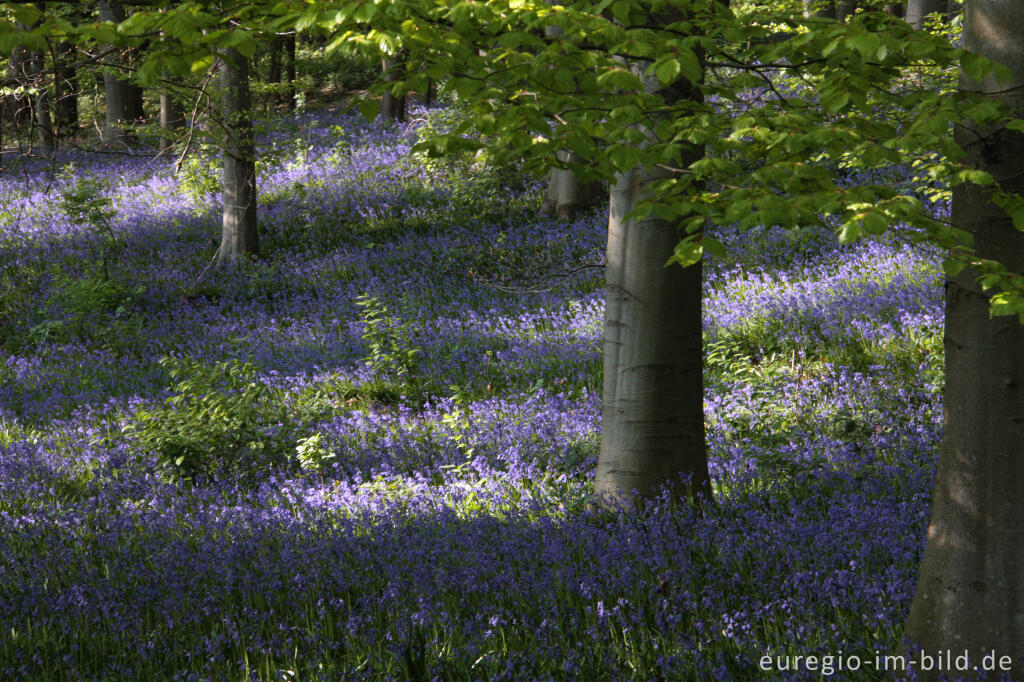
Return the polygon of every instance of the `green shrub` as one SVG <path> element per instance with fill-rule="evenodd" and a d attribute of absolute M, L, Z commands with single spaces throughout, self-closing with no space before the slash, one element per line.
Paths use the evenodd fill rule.
<path fill-rule="evenodd" d="M 168 481 L 188 481 L 234 476 L 247 477 L 258 473 L 275 464 L 283 464 L 290 454 L 293 423 L 279 391 L 260 381 L 254 365 L 233 360 L 223 361 L 210 366 L 194 360 L 166 357 L 159 361 L 171 377 L 173 393 L 161 407 L 140 410 L 125 431 L 135 439 L 139 451 L 156 454 L 158 468 Z"/>
<path fill-rule="evenodd" d="M 212 196 L 222 191 L 221 164 L 217 161 L 215 148 L 211 145 L 201 145 L 199 149 L 186 157 L 182 163 L 177 173 L 180 189 L 194 201 L 197 212 L 203 213 L 212 202 Z"/>
<path fill-rule="evenodd" d="M 423 351 L 413 345 L 409 337 L 409 328 L 407 324 L 394 319 L 386 306 L 375 297 L 362 295 L 355 302 L 361 309 L 361 318 L 365 325 L 362 337 L 367 346 L 368 353 L 364 361 L 369 368 L 380 378 L 395 381 L 407 394 L 408 398 L 418 398 L 423 388 L 418 372 L 419 358 Z"/>

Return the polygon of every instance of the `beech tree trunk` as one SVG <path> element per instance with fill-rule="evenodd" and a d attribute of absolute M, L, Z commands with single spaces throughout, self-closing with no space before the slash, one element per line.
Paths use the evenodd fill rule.
<path fill-rule="evenodd" d="M 704 430 L 702 335 L 702 263 L 685 268 L 665 265 L 683 234 L 676 224 L 651 215 L 642 220 L 624 218 L 652 184 L 670 172 L 659 168 L 635 168 L 618 176 L 610 194 L 606 271 L 607 292 L 603 352 L 604 371 L 601 448 L 595 481 L 595 495 L 600 505 L 615 501 L 628 504 L 636 497 L 651 497 L 664 485 L 677 494 L 711 498 Z M 700 91 L 684 81 L 671 86 L 665 94 L 669 103 L 701 97 Z M 691 145 L 672 165 L 684 168 L 702 156 L 704 149 Z M 647 89 L 657 90 L 657 80 L 647 79 Z"/>
<path fill-rule="evenodd" d="M 225 132 L 222 151 L 223 169 L 222 237 L 217 257 L 218 263 L 231 262 L 242 256 L 259 256 L 254 138 L 248 74 L 248 59 L 232 48 L 220 52 L 220 83 Z"/>
<path fill-rule="evenodd" d="M 854 14 L 857 8 L 857 0 L 840 0 L 836 4 L 836 19 L 840 21 L 845 21 L 846 19 Z"/>
<path fill-rule="evenodd" d="M 569 216 L 595 205 L 601 197 L 602 187 L 600 182 L 584 182 L 569 168 L 564 169 L 555 167 L 550 170 L 547 189 L 542 206 L 542 212 L 550 215 Z M 557 40 L 563 33 L 561 26 L 551 25 L 545 27 L 545 36 L 550 40 Z M 560 162 L 567 163 L 578 158 L 570 151 L 560 151 L 555 154 Z"/>
<path fill-rule="evenodd" d="M 296 94 L 295 90 L 296 72 L 296 46 L 297 38 L 295 34 L 285 37 L 285 70 L 288 86 L 287 90 L 282 97 L 287 110 L 292 113 L 296 107 Z"/>
<path fill-rule="evenodd" d="M 33 138 L 38 140 L 38 147 L 41 153 L 48 156 L 53 154 L 55 147 L 55 140 L 50 103 L 49 90 L 44 68 L 44 55 L 42 51 L 32 52 L 30 62 L 31 76 L 35 90 L 33 98 Z"/>
<path fill-rule="evenodd" d="M 804 8 L 803 13 L 805 18 L 813 16 L 830 18 L 834 19 L 837 18 L 837 8 L 834 0 L 803 0 Z"/>
<path fill-rule="evenodd" d="M 55 77 L 54 100 L 54 105 L 56 136 L 62 139 L 75 134 L 78 130 L 79 121 L 78 114 L 78 97 L 79 93 L 77 72 L 72 62 L 76 52 L 75 46 L 67 41 L 58 44 L 57 48 L 54 54 L 54 73 Z"/>
<path fill-rule="evenodd" d="M 906 21 L 914 28 L 919 30 L 924 27 L 924 19 L 930 14 L 942 11 L 942 5 L 941 0 L 908 0 L 906 16 Z"/>
<path fill-rule="evenodd" d="M 29 144 L 46 156 L 53 155 L 55 143 L 48 85 L 45 70 L 45 53 L 41 50 L 34 50 L 24 54 L 22 65 L 23 77 L 22 82 L 32 89 L 30 104 L 30 118 L 32 126 Z M 18 26 L 25 31 L 30 31 L 33 27 L 18 22 Z M 46 11 L 45 2 L 39 2 L 38 9 L 42 12 Z"/>
<path fill-rule="evenodd" d="M 549 175 L 547 190 L 542 205 L 542 212 L 551 215 L 570 216 L 595 205 L 602 195 L 602 184 L 596 181 L 584 182 L 570 169 L 552 168 Z M 572 152 L 557 152 L 558 159 L 565 164 L 574 159 Z"/>
<path fill-rule="evenodd" d="M 30 97 L 23 93 L 5 95 L 6 110 L 6 118 L 16 127 L 30 125 L 33 118 L 33 105 Z M 31 55 L 24 47 L 18 46 L 13 49 L 8 64 L 8 74 L 10 79 L 20 86 L 30 87 Z"/>
<path fill-rule="evenodd" d="M 105 120 L 102 138 L 106 145 L 116 147 L 128 147 L 135 141 L 128 128 L 131 118 L 129 108 L 132 95 L 129 90 L 129 83 L 121 77 L 120 70 L 122 65 L 120 55 L 115 51 L 107 56 L 102 62 L 105 67 L 103 74 L 105 101 Z M 99 20 L 120 23 L 125 17 L 123 8 L 119 0 L 98 0 Z"/>
<path fill-rule="evenodd" d="M 380 116 L 397 121 L 404 121 L 406 117 L 406 96 L 395 96 L 391 91 L 387 89 L 381 97 Z M 386 58 L 382 62 L 382 69 L 385 82 L 390 83 L 400 80 L 401 76 L 400 70 L 404 68 L 404 64 L 400 56 Z"/>
<path fill-rule="evenodd" d="M 967 270 L 946 282 L 945 358 L 946 376 L 944 427 L 926 544 L 917 589 L 905 631 L 906 638 L 928 652 L 969 650 L 972 665 L 981 665 L 986 652 L 1013 657 L 1013 679 L 1021 679 L 1024 650 L 1024 386 L 1024 328 L 1016 317 L 989 317 L 988 298 L 975 281 L 977 274 Z M 967 0 L 962 47 L 1008 66 L 1014 76 L 1009 84 L 990 77 L 980 84 L 961 74 L 960 89 L 1007 101 L 1021 117 L 1024 112 L 1024 7 L 1020 0 Z M 978 255 L 999 260 L 1015 273 L 1024 273 L 1024 235 L 978 185 L 961 184 L 953 189 L 952 223 L 973 234 Z M 972 166 L 990 172 L 1006 190 L 1024 194 L 1024 135 L 997 126 L 981 130 L 960 126 L 955 136 Z M 923 679 L 938 679 L 937 672 L 922 673 Z"/>
<path fill-rule="evenodd" d="M 883 7 L 884 11 L 892 16 L 902 18 L 904 15 L 904 7 L 902 3 L 886 3 Z"/>
<path fill-rule="evenodd" d="M 160 143 L 159 147 L 161 151 L 169 151 L 173 146 L 175 133 L 180 130 L 184 123 L 184 116 L 180 104 L 170 92 L 160 94 L 160 126 L 163 133 L 160 138 Z"/>

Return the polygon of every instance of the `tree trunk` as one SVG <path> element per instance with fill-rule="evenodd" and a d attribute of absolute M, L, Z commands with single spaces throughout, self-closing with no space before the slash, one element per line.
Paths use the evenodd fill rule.
<path fill-rule="evenodd" d="M 908 642 L 919 644 L 925 653 L 970 651 L 972 665 L 981 665 L 985 653 L 1012 656 L 1014 680 L 1019 678 L 1024 647 L 1024 517 L 1021 504 L 1024 493 L 1024 328 L 1015 317 L 989 317 L 988 298 L 975 281 L 977 275 L 968 269 L 946 283 L 946 376 L 944 428 L 925 550 L 917 590 L 905 631 Z M 1009 67 L 1014 77 L 1007 84 L 990 77 L 980 84 L 961 74 L 960 88 L 1007 101 L 1020 117 L 1024 112 L 1024 4 L 1016 0 L 968 0 L 965 10 L 963 47 Z M 978 255 L 999 260 L 1015 273 L 1024 273 L 1024 236 L 978 185 L 962 184 L 954 188 L 952 224 L 973 234 Z M 967 151 L 969 164 L 992 174 L 1005 190 L 1024 194 L 1024 135 L 998 127 L 980 131 L 968 126 L 957 128 L 956 141 Z M 937 679 L 938 672 L 923 673 L 923 679 Z"/>
<path fill-rule="evenodd" d="M 171 92 L 160 93 L 160 125 L 162 133 L 159 147 L 162 152 L 169 151 L 173 146 L 175 136 L 184 124 L 184 117 L 181 106 Z"/>
<path fill-rule="evenodd" d="M 891 16 L 903 18 L 904 14 L 904 7 L 902 3 L 886 3 L 883 7 L 884 11 Z"/>
<path fill-rule="evenodd" d="M 394 95 L 389 89 L 382 96 L 380 108 L 380 116 L 396 121 L 404 121 L 406 117 L 406 95 L 398 96 Z M 401 71 L 404 67 L 404 63 L 400 57 L 391 57 L 383 60 L 382 67 L 385 82 L 390 83 L 401 80 Z"/>
<path fill-rule="evenodd" d="M 105 58 L 102 63 L 105 67 L 103 73 L 105 100 L 105 122 L 102 134 L 102 140 L 106 145 L 116 147 L 128 147 L 135 141 L 126 126 L 129 120 L 129 98 L 128 83 L 120 77 L 121 60 L 119 55 L 115 50 Z M 118 0 L 98 0 L 99 20 L 120 23 L 125 17 L 123 8 Z"/>
<path fill-rule="evenodd" d="M 79 92 L 77 76 L 77 72 L 72 62 L 76 52 L 75 46 L 67 41 L 58 44 L 54 57 L 55 84 L 54 95 L 54 104 L 56 123 L 56 137 L 63 139 L 74 135 L 78 130 L 78 98 Z"/>
<path fill-rule="evenodd" d="M 542 206 L 542 212 L 549 215 L 570 216 L 595 205 L 602 195 L 602 184 L 596 181 L 584 182 L 570 169 L 552 168 L 549 177 L 547 191 Z M 565 164 L 575 159 L 574 155 L 570 152 L 557 152 L 558 159 Z"/>
<path fill-rule="evenodd" d="M 31 111 L 32 130 L 29 144 L 38 149 L 45 157 L 53 154 L 55 145 L 48 84 L 45 71 L 45 53 L 41 50 L 27 52 L 23 63 L 24 75 L 23 82 L 33 90 L 30 103 Z M 30 31 L 33 27 L 18 22 L 18 26 L 24 31 Z M 38 9 L 42 12 L 46 11 L 45 2 L 39 2 Z"/>
<path fill-rule="evenodd" d="M 219 263 L 233 261 L 244 255 L 259 256 L 254 138 L 248 76 L 248 60 L 233 48 L 222 50 L 220 57 L 220 82 L 225 133 L 222 151 L 223 161 L 223 189 L 222 236 L 217 258 Z"/>
<path fill-rule="evenodd" d="M 854 14 L 857 8 L 857 0 L 839 0 L 836 5 L 836 17 L 838 21 L 845 21 L 846 19 Z"/>
<path fill-rule="evenodd" d="M 601 196 L 603 189 L 600 182 L 582 182 L 570 168 L 563 169 L 555 167 L 550 170 L 547 190 L 542 206 L 542 212 L 549 215 L 569 216 L 595 205 Z M 545 26 L 545 38 L 555 41 L 563 34 L 562 27 L 555 25 Z M 560 151 L 555 154 L 560 162 L 567 163 L 578 159 L 573 153 L 568 151 Z"/>
<path fill-rule="evenodd" d="M 833 19 L 837 18 L 837 8 L 834 0 L 828 0 L 824 2 L 820 0 L 803 0 L 804 8 L 803 14 L 805 18 L 814 17 L 832 18 Z"/>
<path fill-rule="evenodd" d="M 908 0 L 907 6 L 906 21 L 914 28 L 920 31 L 924 26 L 924 19 L 930 14 L 942 11 L 941 0 Z"/>
<path fill-rule="evenodd" d="M 285 37 L 285 70 L 288 86 L 287 91 L 281 96 L 288 112 L 294 112 L 296 105 L 296 96 L 295 83 L 297 75 L 296 70 L 296 46 L 297 38 L 295 34 Z"/>
<path fill-rule="evenodd" d="M 32 78 L 35 90 L 33 101 L 33 109 L 34 119 L 33 123 L 34 133 L 33 138 L 38 140 L 38 146 L 41 153 L 48 156 L 53 154 L 55 147 L 55 140 L 51 112 L 49 90 L 44 67 L 44 55 L 42 51 L 33 52 L 30 62 Z"/>
<path fill-rule="evenodd" d="M 665 265 L 683 235 L 676 224 L 651 215 L 642 220 L 624 218 L 653 183 L 670 173 L 659 168 L 636 168 L 618 176 L 610 196 L 606 273 L 607 288 L 603 360 L 604 373 L 601 447 L 595 482 L 595 495 L 600 505 L 616 501 L 629 504 L 637 493 L 642 499 L 656 494 L 663 485 L 677 494 L 711 498 L 704 430 L 702 335 L 702 268 L 700 263 L 684 268 Z M 674 84 L 665 95 L 668 104 L 700 97 L 700 91 L 684 82 Z M 685 168 L 703 155 L 702 148 L 691 145 L 672 165 Z M 655 79 L 648 79 L 647 88 L 653 92 L 657 87 Z"/>
<path fill-rule="evenodd" d="M 8 64 L 8 74 L 10 79 L 19 86 L 30 87 L 31 54 L 24 47 L 18 46 L 13 49 Z M 7 106 L 7 117 L 16 127 L 30 125 L 33 117 L 32 110 L 32 102 L 29 96 L 23 93 L 6 95 L 5 99 Z"/>

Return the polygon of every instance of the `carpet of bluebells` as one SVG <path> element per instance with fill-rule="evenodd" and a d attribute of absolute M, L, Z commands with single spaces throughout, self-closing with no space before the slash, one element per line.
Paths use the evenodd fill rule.
<path fill-rule="evenodd" d="M 663 498 L 640 514 L 592 511 L 587 505 L 600 433 L 603 212 L 565 221 L 539 214 L 541 185 L 470 158 L 437 160 L 410 151 L 417 138 L 451 114 L 420 110 L 411 124 L 384 126 L 325 112 L 263 125 L 259 146 L 260 229 L 264 259 L 209 268 L 220 234 L 215 160 L 201 151 L 175 174 L 174 159 L 114 155 L 7 161 L 0 194 L 0 678 L 44 680 L 641 679 L 820 679 L 821 672 L 763 671 L 758 664 L 764 654 L 873 656 L 895 650 L 915 585 L 941 426 L 941 271 L 938 254 L 895 237 L 840 246 L 827 227 L 740 232 L 716 228 L 730 257 L 707 262 L 705 286 L 706 418 L 717 505 L 703 513 Z M 178 481 L 159 444 L 200 438 L 188 457 L 202 465 Z"/>

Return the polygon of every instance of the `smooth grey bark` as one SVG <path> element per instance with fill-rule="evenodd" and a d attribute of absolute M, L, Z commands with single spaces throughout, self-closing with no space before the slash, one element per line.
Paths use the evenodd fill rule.
<path fill-rule="evenodd" d="M 180 130 L 184 122 L 184 118 L 181 106 L 171 93 L 160 93 L 160 127 L 163 132 L 160 138 L 159 147 L 161 151 L 169 151 L 173 146 L 175 133 Z"/>
<path fill-rule="evenodd" d="M 601 199 L 603 188 L 600 182 L 584 182 L 569 168 L 553 167 L 549 173 L 547 189 L 542 205 L 542 212 L 549 215 L 570 216 L 595 205 Z M 562 34 L 562 27 L 555 25 L 545 27 L 545 36 L 550 40 L 557 40 Z M 558 151 L 555 157 L 562 163 L 566 164 L 579 159 L 570 151 Z"/>
<path fill-rule="evenodd" d="M 907 4 L 906 21 L 914 28 L 919 30 L 924 27 L 924 19 L 930 14 L 942 11 L 942 0 L 908 0 Z"/>
<path fill-rule="evenodd" d="M 31 111 L 32 131 L 30 144 L 46 156 L 53 155 L 55 143 L 49 93 L 49 86 L 45 72 L 45 53 L 40 50 L 26 52 L 22 66 L 24 73 L 23 82 L 33 90 L 30 102 Z M 18 22 L 18 26 L 25 31 L 30 31 L 33 27 Z M 45 3 L 41 2 L 37 5 L 40 12 L 45 12 Z"/>
<path fill-rule="evenodd" d="M 641 220 L 625 218 L 654 182 L 670 174 L 661 168 L 635 168 L 618 176 L 610 194 L 606 271 L 607 284 L 603 360 L 602 437 L 594 491 L 599 504 L 632 503 L 636 496 L 649 498 L 665 485 L 677 495 L 711 498 L 704 430 L 702 332 L 702 263 L 683 268 L 665 265 L 683 235 L 676 224 L 651 215 Z M 679 82 L 663 93 L 669 103 L 700 97 L 700 90 Z M 682 152 L 676 163 L 685 168 L 702 156 L 703 149 L 693 145 Z M 655 79 L 646 80 L 650 92 L 658 87 Z"/>
<path fill-rule="evenodd" d="M 379 116 L 396 121 L 404 121 L 406 117 L 406 96 L 396 96 L 389 89 L 382 94 Z M 401 71 L 404 67 L 404 63 L 399 55 L 382 60 L 382 69 L 384 81 L 388 83 L 396 82 L 401 79 Z"/>
<path fill-rule="evenodd" d="M 855 13 L 857 8 L 857 0 L 840 0 L 836 4 L 836 19 L 840 21 L 844 21 Z"/>
<path fill-rule="evenodd" d="M 837 19 L 837 8 L 834 0 L 803 0 L 804 8 L 803 14 L 806 19 L 812 16 Z"/>
<path fill-rule="evenodd" d="M 184 126 L 184 115 L 181 104 L 170 90 L 160 93 L 159 106 L 160 127 L 162 132 L 159 145 L 160 151 L 167 151 L 172 148 L 176 134 Z M 166 71 L 164 75 L 165 80 L 171 77 Z"/>
<path fill-rule="evenodd" d="M 223 168 L 223 181 L 222 234 L 217 256 L 218 263 L 232 262 L 243 256 L 259 256 L 254 138 L 248 72 L 248 59 L 233 48 L 220 51 L 219 64 L 222 112 L 225 130 L 222 148 Z"/>
<path fill-rule="evenodd" d="M 296 76 L 295 65 L 296 61 L 295 57 L 296 39 L 295 34 L 286 36 L 276 36 L 271 40 L 270 49 L 270 57 L 268 79 L 270 83 L 279 84 L 283 82 L 287 83 L 287 88 L 276 96 L 278 102 L 285 105 L 288 111 L 293 111 L 295 106 L 295 98 L 294 83 Z M 282 63 L 281 56 L 283 52 L 284 58 L 284 68 L 282 73 Z"/>
<path fill-rule="evenodd" d="M 53 154 L 55 147 L 55 139 L 52 119 L 48 84 L 46 80 L 44 66 L 44 55 L 42 51 L 32 52 L 30 62 L 31 76 L 35 90 L 33 98 L 33 137 L 38 139 L 38 147 L 41 153 L 48 156 Z"/>
<path fill-rule="evenodd" d="M 5 117 L 16 127 L 30 125 L 33 117 L 31 99 L 24 93 L 5 95 Z M 28 50 L 18 45 L 12 51 L 8 63 L 8 75 L 10 79 L 19 85 L 30 86 L 30 81 L 29 77 L 31 56 Z"/>
<path fill-rule="evenodd" d="M 886 3 L 883 7 L 885 12 L 893 16 L 902 18 L 904 15 L 904 6 L 902 2 L 898 3 Z"/>
<path fill-rule="evenodd" d="M 968 650 L 975 665 L 990 651 L 1013 657 L 1013 679 L 1021 679 L 1024 650 L 1024 416 L 1024 328 L 1015 317 L 989 317 L 988 298 L 975 281 L 977 273 L 967 270 L 946 282 L 944 428 L 925 551 L 904 637 L 927 652 Z M 961 74 L 960 89 L 1005 101 L 1021 116 L 1024 112 L 1024 4 L 1020 0 L 967 0 L 962 47 L 1008 66 L 1013 75 L 1011 83 L 998 83 L 991 76 L 979 84 Z M 1024 236 L 978 185 L 961 184 L 953 190 L 952 223 L 974 235 L 974 246 L 980 256 L 999 260 L 1015 273 L 1024 273 Z M 1005 190 L 1024 194 L 1024 135 L 998 127 L 979 130 L 964 125 L 955 132 L 957 143 L 966 150 L 969 164 L 992 174 Z M 937 679 L 938 673 L 922 673 L 923 679 Z"/>
<path fill-rule="evenodd" d="M 78 131 L 79 122 L 78 99 L 79 91 L 77 73 L 72 61 L 76 51 L 75 46 L 69 42 L 60 42 L 54 53 L 54 106 L 56 134 L 59 139 L 74 135 Z"/>
<path fill-rule="evenodd" d="M 116 51 L 109 54 L 102 62 L 104 66 L 103 75 L 105 102 L 105 120 L 101 138 L 106 145 L 116 147 L 128 147 L 135 141 L 128 128 L 131 117 L 129 112 L 131 95 L 127 82 L 118 75 L 122 65 L 120 56 Z M 125 19 L 125 14 L 121 3 L 116 0 L 98 0 L 99 20 L 119 23 Z"/>
<path fill-rule="evenodd" d="M 588 208 L 595 206 L 602 196 L 603 190 L 601 183 L 596 181 L 583 181 L 569 168 L 564 169 L 555 167 L 550 170 L 546 193 L 542 205 L 542 212 L 549 215 L 570 216 Z M 567 163 L 577 159 L 573 153 L 564 151 L 556 153 L 560 162 Z"/>

